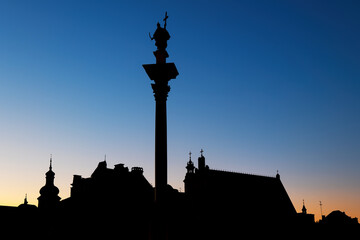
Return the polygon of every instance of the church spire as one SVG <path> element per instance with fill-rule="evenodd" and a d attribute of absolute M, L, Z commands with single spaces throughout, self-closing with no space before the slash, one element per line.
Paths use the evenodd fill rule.
<path fill-rule="evenodd" d="M 303 198 L 303 203 L 302 212 L 303 214 L 307 214 L 307 210 L 304 203 L 304 199 Z"/>
<path fill-rule="evenodd" d="M 45 176 L 46 174 L 46 184 L 49 185 L 54 185 L 54 182 L 55 174 L 52 170 L 52 154 L 50 154 L 50 161 L 49 170 L 50 171 L 46 172 Z"/>
<path fill-rule="evenodd" d="M 46 179 L 45 187 L 44 185 L 40 190 L 40 195 L 38 198 L 38 207 L 41 208 L 52 208 L 56 207 L 60 200 L 60 197 L 58 196 L 59 192 L 59 190 L 54 184 L 55 173 L 52 170 L 52 153 L 50 156 L 50 162 L 49 169 L 50 170 L 45 173 Z"/>
<path fill-rule="evenodd" d="M 50 154 L 50 163 L 49 170 L 52 170 L 52 154 Z"/>
<path fill-rule="evenodd" d="M 27 197 L 27 192 L 25 195 L 24 201 L 24 205 L 27 205 L 28 204 Z"/>

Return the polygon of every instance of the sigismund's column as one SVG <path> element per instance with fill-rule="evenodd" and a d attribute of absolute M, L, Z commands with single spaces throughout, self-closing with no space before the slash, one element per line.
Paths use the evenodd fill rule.
<path fill-rule="evenodd" d="M 168 83 L 171 79 L 175 79 L 178 74 L 178 72 L 174 63 L 166 63 L 166 60 L 169 56 L 166 50 L 167 42 L 171 37 L 166 29 L 166 21 L 168 17 L 166 13 L 164 20 L 164 25 L 163 29 L 158 21 L 157 28 L 152 37 L 150 36 L 151 40 L 155 40 L 155 45 L 158 49 L 154 53 L 156 60 L 156 64 L 144 64 L 143 66 L 150 79 L 154 81 L 151 85 L 153 90 L 156 103 L 155 124 L 155 202 L 162 202 L 165 198 L 167 182 L 167 122 L 166 103 L 168 94 L 170 90 Z"/>

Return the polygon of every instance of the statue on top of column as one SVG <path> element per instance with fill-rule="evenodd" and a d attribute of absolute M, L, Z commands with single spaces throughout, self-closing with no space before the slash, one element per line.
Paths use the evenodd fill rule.
<path fill-rule="evenodd" d="M 168 54 L 166 50 L 167 44 L 167 42 L 170 38 L 170 36 L 167 30 L 166 31 L 166 21 L 168 17 L 166 11 L 165 16 L 166 17 L 162 20 L 165 22 L 164 24 L 164 28 L 163 29 L 158 21 L 157 26 L 157 28 L 152 37 L 150 33 L 149 34 L 151 40 L 155 40 L 155 46 L 157 47 L 157 51 L 154 52 L 155 58 L 156 56 L 157 63 L 165 63 L 168 56 Z"/>

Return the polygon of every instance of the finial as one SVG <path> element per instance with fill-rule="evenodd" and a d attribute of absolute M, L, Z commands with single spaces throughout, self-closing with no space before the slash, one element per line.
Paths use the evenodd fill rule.
<path fill-rule="evenodd" d="M 24 205 L 28 204 L 27 197 L 27 192 L 25 195 L 24 201 Z"/>
<path fill-rule="evenodd" d="M 200 149 L 201 157 L 203 157 L 203 152 L 204 152 L 202 148 L 201 151 Z"/>
<path fill-rule="evenodd" d="M 104 156 L 104 161 L 106 161 L 106 153 Z"/>
<path fill-rule="evenodd" d="M 50 165 L 49 170 L 52 170 L 52 154 L 50 154 Z"/>
<path fill-rule="evenodd" d="M 191 156 L 192 154 L 190 150 L 189 155 L 189 161 L 191 161 Z"/>

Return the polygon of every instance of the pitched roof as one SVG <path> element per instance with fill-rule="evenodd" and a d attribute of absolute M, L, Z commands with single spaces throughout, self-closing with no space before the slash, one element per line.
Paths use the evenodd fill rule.
<path fill-rule="evenodd" d="M 280 176 L 272 177 L 217 170 L 206 168 L 201 171 L 197 171 L 193 174 L 189 174 L 185 180 L 186 187 L 194 198 L 207 205 L 213 209 L 218 209 L 218 211 L 230 211 L 237 214 L 241 213 L 241 217 L 245 218 L 254 217 L 268 218 L 272 219 L 276 218 L 281 219 L 285 219 L 289 216 L 296 216 L 296 211 L 280 179 Z"/>

